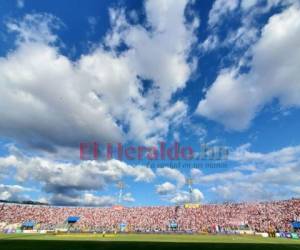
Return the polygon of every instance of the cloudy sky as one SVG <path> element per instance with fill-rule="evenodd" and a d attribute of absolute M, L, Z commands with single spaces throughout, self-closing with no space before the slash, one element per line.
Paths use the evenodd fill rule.
<path fill-rule="evenodd" d="M 208 0 L 90 1 L 69 1 L 5 0 L 0 3 L 0 199 L 11 200 L 34 200 L 60 205 L 106 206 L 116 204 L 118 199 L 118 184 L 121 180 L 124 184 L 122 204 L 127 206 L 181 204 L 189 201 L 207 203 L 230 201 L 250 201 L 284 199 L 300 196 L 300 73 L 300 4 L 298 0 Z M 121 143 L 128 145 L 156 146 L 163 141 L 170 146 L 177 140 L 181 145 L 190 146 L 197 150 L 202 144 L 229 149 L 228 158 L 220 165 L 206 165 L 201 161 L 187 161 L 195 167 L 184 168 L 181 160 L 175 169 L 169 161 L 157 160 L 150 166 L 148 160 L 113 159 L 79 160 L 79 146 L 80 142 Z M 186 183 L 189 178 L 193 179 L 191 193 Z"/>

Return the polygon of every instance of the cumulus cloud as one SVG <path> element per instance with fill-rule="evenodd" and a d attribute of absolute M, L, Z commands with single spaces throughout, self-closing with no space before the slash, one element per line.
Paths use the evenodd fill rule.
<path fill-rule="evenodd" d="M 247 164 L 249 165 L 241 165 L 234 168 L 234 170 L 243 171 L 253 171 L 253 172 L 257 170 L 256 166 L 252 164 Z"/>
<path fill-rule="evenodd" d="M 137 182 L 148 182 L 152 181 L 155 175 L 151 169 L 144 166 L 132 166 L 117 160 L 111 160 L 106 162 L 90 161 L 84 161 L 77 164 L 73 163 L 65 163 L 53 161 L 45 158 L 34 156 L 31 157 L 24 155 L 20 152 L 12 151 L 10 156 L 0 157 L 0 172 L 1 172 L 7 175 L 9 169 L 10 173 L 9 177 L 21 183 L 27 183 L 32 182 L 41 187 L 43 192 L 45 192 L 51 195 L 50 200 L 55 203 L 66 196 L 70 197 L 70 202 L 66 201 L 66 203 L 70 203 L 74 202 L 82 196 L 82 192 L 95 191 L 103 190 L 112 183 L 115 183 L 126 177 L 131 178 Z M 133 200 L 132 194 L 127 194 L 125 197 L 128 201 Z M 14 178 L 11 174 L 12 170 L 15 173 Z M 95 200 L 95 203 L 101 201 Z"/>
<path fill-rule="evenodd" d="M 296 173 L 300 170 L 300 149 L 299 145 L 295 146 L 286 147 L 278 150 L 267 153 L 251 152 L 248 144 L 240 146 L 232 153 L 231 160 L 242 164 L 247 163 L 249 164 L 252 163 L 256 164 L 256 171 L 247 176 L 251 180 L 255 183 L 272 184 L 276 185 L 280 185 L 282 189 L 286 188 L 290 185 L 292 186 L 297 185 L 300 179 Z"/>
<path fill-rule="evenodd" d="M 80 204 L 97 205 L 113 203 L 111 197 L 106 197 L 93 193 L 106 188 L 109 183 L 128 177 L 136 181 L 151 182 L 155 176 L 151 169 L 141 166 L 134 166 L 115 160 L 105 162 L 87 161 L 78 163 L 52 160 L 68 156 L 74 157 L 74 148 L 84 141 L 113 142 L 133 141 L 152 145 L 166 137 L 171 129 L 182 124 L 188 114 L 188 106 L 185 101 L 178 98 L 172 98 L 177 91 L 184 88 L 198 61 L 190 55 L 191 46 L 196 42 L 195 30 L 199 24 L 198 18 L 190 10 L 188 22 L 185 14 L 189 0 L 177 1 L 145 1 L 145 23 L 128 22 L 128 18 L 139 18 L 131 12 L 129 17 L 123 8 L 110 9 L 111 28 L 102 42 L 93 45 L 89 51 L 73 61 L 62 53 L 61 49 L 64 45 L 56 31 L 64 25 L 58 18 L 50 14 L 43 13 L 27 14 L 21 19 L 9 19 L 6 24 L 8 31 L 15 34 L 15 44 L 9 52 L 0 58 L 0 110 L 1 114 L 0 135 L 24 146 L 29 150 L 38 148 L 40 156 L 24 155 L 16 149 L 11 148 L 10 155 L 0 157 L 0 177 L 23 183 L 31 182 L 41 187 L 42 191 L 50 197 L 46 199 L 55 204 L 62 204 L 65 198 L 67 204 Z M 185 181 L 184 176 L 171 171 L 177 187 L 183 186 Z M 128 193 L 123 196 L 129 202 L 135 199 Z M 90 25 L 95 25 L 94 19 L 89 18 Z M 120 50 L 120 46 L 125 44 L 126 49 Z M 150 82 L 150 86 L 145 86 L 145 82 Z"/>
<path fill-rule="evenodd" d="M 124 10 L 111 10 L 112 29 L 108 32 L 105 42 L 94 46 L 93 50 L 81 56 L 78 60 L 72 61 L 61 53 L 59 47 L 60 41 L 54 30 L 59 28 L 62 24 L 57 18 L 49 14 L 39 14 L 27 15 L 21 20 L 10 20 L 7 24 L 9 31 L 16 33 L 16 48 L 0 59 L 0 96 L 1 100 L 0 111 L 2 115 L 0 125 L 0 135 L 16 140 L 28 146 L 54 151 L 61 147 L 76 147 L 80 141 L 89 141 L 112 142 L 128 140 L 152 144 L 163 138 L 168 134 L 171 124 L 177 124 L 185 117 L 188 108 L 185 102 L 171 100 L 172 94 L 184 87 L 192 71 L 193 66 L 188 60 L 190 48 L 195 40 L 194 31 L 196 25 L 186 23 L 185 11 L 188 1 L 147 1 L 145 7 L 147 23 L 152 29 L 139 25 L 128 24 Z M 118 47 L 121 42 L 127 45 L 128 49 L 119 54 Z M 154 83 L 146 92 L 143 84 L 144 79 Z"/>
<path fill-rule="evenodd" d="M 215 1 L 209 14 L 209 18 L 208 22 L 209 26 L 213 27 L 217 25 L 224 17 L 237 8 L 239 4 L 239 0 L 219 0 Z"/>
<path fill-rule="evenodd" d="M 185 177 L 179 170 L 167 167 L 163 167 L 165 168 L 158 168 L 156 172 L 158 176 L 161 176 L 168 179 L 176 181 L 177 187 L 181 188 L 181 187 L 185 185 L 186 181 L 186 179 Z"/>
<path fill-rule="evenodd" d="M 29 195 L 24 194 L 25 192 L 29 192 L 33 190 L 31 188 L 27 188 L 19 185 L 8 185 L 0 184 L 0 200 L 7 200 L 18 201 L 22 201 L 28 199 L 29 199 Z"/>
<path fill-rule="evenodd" d="M 176 186 L 173 184 L 169 182 L 165 182 L 165 183 L 160 184 L 156 186 L 156 192 L 161 195 L 164 195 L 174 193 L 176 190 Z"/>
<path fill-rule="evenodd" d="M 162 200 L 167 201 L 174 204 L 182 204 L 190 202 L 194 202 L 197 203 L 203 200 L 204 196 L 202 192 L 197 188 L 192 188 L 191 191 L 186 191 L 183 189 L 186 182 L 186 178 L 179 170 L 166 167 L 162 168 L 158 168 L 156 172 L 158 176 L 171 180 L 175 181 L 176 185 L 169 182 L 165 182 L 156 186 L 156 193 L 160 195 Z M 191 173 L 194 181 L 197 175 L 202 175 L 201 171 L 197 169 L 192 169 Z"/>
<path fill-rule="evenodd" d="M 299 107 L 300 80 L 297 71 L 300 66 L 300 50 L 298 45 L 300 41 L 300 10 L 298 5 L 296 3 L 279 14 L 273 15 L 265 26 L 262 31 L 261 37 L 249 52 L 252 56 L 251 68 L 248 73 L 240 73 L 239 68 L 223 69 L 207 92 L 205 98 L 200 101 L 195 113 L 221 123 L 226 127 L 234 130 L 243 130 L 249 127 L 251 121 L 262 108 L 273 100 L 278 100 L 280 104 L 283 108 L 294 107 Z"/>
<path fill-rule="evenodd" d="M 254 186 L 253 183 L 243 182 L 238 182 L 233 185 L 232 183 L 228 183 L 221 185 L 217 185 L 211 188 L 211 191 L 216 194 L 219 200 L 224 201 L 232 201 L 236 202 L 239 201 L 255 201 L 270 200 L 279 199 L 278 194 L 276 194 L 276 192 L 265 189 L 267 188 L 262 184 L 257 182 Z M 282 199 L 285 196 L 281 196 Z"/>
<path fill-rule="evenodd" d="M 239 147 L 231 153 L 229 159 L 235 164 L 234 171 L 227 171 L 208 174 L 200 173 L 195 177 L 195 181 L 203 184 L 210 188 L 210 191 L 217 195 L 218 200 L 235 201 L 255 201 L 281 199 L 289 198 L 298 195 L 297 187 L 300 180 L 299 175 L 295 174 L 300 171 L 300 163 L 299 146 L 289 147 L 284 148 L 268 153 L 263 153 L 250 151 L 250 144 L 246 144 Z"/>
<path fill-rule="evenodd" d="M 178 204 L 182 204 L 186 203 L 193 202 L 197 203 L 202 201 L 204 198 L 204 196 L 200 190 L 195 188 L 196 189 L 193 189 L 191 193 L 190 193 L 186 191 L 181 191 L 176 193 L 170 200 L 171 203 Z"/>
<path fill-rule="evenodd" d="M 35 42 L 48 43 L 52 44 L 57 41 L 58 37 L 52 32 L 58 29 L 62 24 L 59 19 L 52 15 L 47 13 L 37 14 L 32 15 L 30 14 L 26 14 L 21 21 L 15 20 L 13 19 L 7 22 L 7 27 L 9 32 L 15 32 L 19 35 L 16 38 L 16 43 L 20 45 L 21 43 L 26 42 Z"/>
<path fill-rule="evenodd" d="M 240 146 L 234 150 L 229 154 L 229 160 L 236 161 L 242 163 L 255 162 L 262 163 L 270 165 L 276 165 L 292 163 L 299 160 L 300 158 L 300 146 L 291 146 L 282 148 L 276 151 L 271 152 L 267 153 L 254 152 L 250 150 L 251 144 L 245 144 Z"/>
<path fill-rule="evenodd" d="M 241 8 L 245 10 L 247 10 L 251 8 L 257 4 L 257 0 L 245 0 L 241 1 Z"/>
<path fill-rule="evenodd" d="M 229 171 L 227 172 L 221 172 L 210 174 L 204 174 L 195 176 L 194 181 L 196 183 L 217 183 L 221 181 L 235 180 L 243 176 L 241 172 L 237 171 Z"/>
<path fill-rule="evenodd" d="M 128 55 L 135 67 L 143 78 L 154 80 L 154 85 L 158 87 L 160 91 L 158 96 L 162 102 L 169 99 L 174 92 L 183 87 L 188 79 L 193 66 L 187 63 L 189 49 L 194 41 L 193 30 L 194 26 L 189 27 L 185 25 L 184 11 L 188 2 L 187 0 L 179 1 L 147 1 L 145 8 L 148 15 L 148 21 L 154 32 L 150 33 L 146 30 L 139 26 L 127 29 L 122 38 L 124 42 L 135 49 L 130 51 Z"/>
<path fill-rule="evenodd" d="M 223 48 L 230 48 L 228 57 L 231 60 L 235 61 L 236 56 L 236 52 L 247 48 L 257 40 L 259 33 L 259 29 L 260 25 L 257 21 L 257 17 L 266 12 L 266 3 L 262 3 L 261 5 L 256 5 L 256 1 L 248 0 L 243 1 L 235 0 L 226 1 L 222 0 L 216 0 L 213 5 L 209 13 L 208 25 L 209 33 L 208 37 L 203 41 L 205 42 L 199 44 L 199 47 L 202 52 L 206 53 Z M 231 22 L 236 22 L 238 25 L 229 29 L 225 28 Z M 251 7 L 255 6 L 255 8 Z"/>
<path fill-rule="evenodd" d="M 89 79 L 84 77 L 84 74 L 79 72 L 72 62 L 58 52 L 57 48 L 50 46 L 46 43 L 34 40 L 33 42 L 27 40 L 35 39 L 25 29 L 21 35 L 26 41 L 22 42 L 17 49 L 0 60 L 1 69 L 0 84 L 2 104 L 0 108 L 2 115 L 0 126 L 1 135 L 13 138 L 28 145 L 45 149 L 54 150 L 56 145 L 63 146 L 76 146 L 81 141 L 89 140 L 106 141 L 113 141 L 122 140 L 122 133 L 118 127 L 114 118 L 108 114 L 107 109 L 103 103 L 92 90 Z M 110 64 L 111 73 L 121 67 L 122 62 L 104 55 L 103 61 Z M 48 25 L 43 26 L 41 34 L 34 30 L 33 35 L 41 37 L 49 42 L 53 39 L 50 32 L 43 29 Z M 112 74 L 116 82 L 122 81 L 122 73 L 126 78 L 126 72 L 120 72 L 120 74 Z M 102 122 L 96 122 L 98 118 Z"/>

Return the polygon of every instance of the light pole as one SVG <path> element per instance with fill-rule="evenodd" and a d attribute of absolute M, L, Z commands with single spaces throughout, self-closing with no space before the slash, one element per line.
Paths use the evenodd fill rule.
<path fill-rule="evenodd" d="M 193 195 L 192 197 L 193 190 L 192 186 L 193 182 L 193 179 L 192 178 L 188 178 L 186 182 L 188 187 L 189 193 L 190 198 L 189 196 L 190 203 L 194 202 L 193 201 Z"/>
<path fill-rule="evenodd" d="M 124 187 L 124 183 L 121 181 L 119 181 L 117 185 L 119 189 L 119 193 L 118 200 L 119 205 L 121 205 L 122 201 L 123 191 Z"/>

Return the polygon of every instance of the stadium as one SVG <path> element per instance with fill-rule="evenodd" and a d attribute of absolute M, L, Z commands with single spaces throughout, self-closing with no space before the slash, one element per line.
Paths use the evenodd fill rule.
<path fill-rule="evenodd" d="M 125 207 L 120 205 L 105 208 L 85 207 L 63 207 L 59 206 L 1 203 L 0 216 L 1 243 L 9 249 L 18 249 L 19 242 L 24 248 L 27 244 L 29 249 L 34 243 L 41 249 L 47 249 L 48 244 L 65 241 L 65 250 L 74 241 L 82 242 L 71 249 L 83 249 L 91 244 L 93 245 L 86 249 L 94 249 L 93 246 L 99 246 L 110 249 L 114 247 L 123 247 L 122 242 L 126 242 L 124 248 L 132 246 L 138 242 L 146 242 L 149 246 L 153 247 L 149 242 L 155 243 L 157 247 L 178 242 L 192 244 L 192 247 L 210 244 L 216 244 L 215 248 L 222 243 L 232 249 L 232 244 L 247 244 L 247 249 L 255 245 L 257 250 L 260 245 L 264 248 L 271 247 L 274 242 L 288 248 L 300 243 L 300 221 L 297 220 L 300 214 L 300 199 L 287 200 L 270 202 L 248 203 L 204 204 L 186 204 L 182 206 Z M 89 241 L 85 246 L 83 242 Z M 113 242 L 109 246 L 108 242 Z"/>
<path fill-rule="evenodd" d="M 0 0 L 0 250 L 45 250 L 202 249 L 300 249 L 300 0 L 42 0 Z"/>

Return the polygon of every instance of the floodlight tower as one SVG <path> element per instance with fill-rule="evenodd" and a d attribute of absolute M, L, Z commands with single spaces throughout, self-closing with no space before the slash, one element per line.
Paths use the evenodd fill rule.
<path fill-rule="evenodd" d="M 188 187 L 190 199 L 190 203 L 192 203 L 193 199 L 193 195 L 192 197 L 193 191 L 192 185 L 193 183 L 193 179 L 192 178 L 188 178 L 186 182 Z"/>
<path fill-rule="evenodd" d="M 122 202 L 123 195 L 124 183 L 121 181 L 119 181 L 117 185 L 119 189 L 118 203 L 121 204 Z"/>

